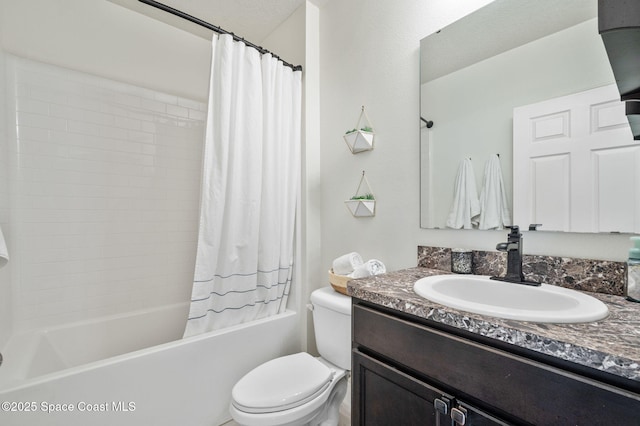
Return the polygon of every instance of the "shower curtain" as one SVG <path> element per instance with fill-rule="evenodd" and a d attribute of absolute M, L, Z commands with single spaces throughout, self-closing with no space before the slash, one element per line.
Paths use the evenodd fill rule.
<path fill-rule="evenodd" d="M 257 50 L 235 41 L 228 35 L 219 35 L 212 39 L 212 59 L 201 195 L 200 222 L 192 297 L 185 337 L 277 314 L 285 309 L 292 278 L 296 205 L 300 177 L 301 112 L 301 71 L 294 71 L 268 54 L 261 55 Z"/>

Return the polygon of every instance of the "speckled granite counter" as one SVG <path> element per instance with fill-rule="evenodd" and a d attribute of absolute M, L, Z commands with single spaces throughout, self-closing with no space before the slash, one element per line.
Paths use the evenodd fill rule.
<path fill-rule="evenodd" d="M 566 360 L 640 382 L 640 304 L 632 303 L 619 296 L 595 293 L 588 293 L 608 305 L 610 313 L 606 319 L 597 322 L 573 324 L 556 324 L 524 322 L 496 318 L 460 311 L 432 302 L 417 295 L 413 290 L 414 282 L 422 277 L 451 273 L 428 268 L 416 267 L 366 278 L 349 281 L 347 288 L 348 294 L 368 302 L 471 332 L 534 351 Z"/>

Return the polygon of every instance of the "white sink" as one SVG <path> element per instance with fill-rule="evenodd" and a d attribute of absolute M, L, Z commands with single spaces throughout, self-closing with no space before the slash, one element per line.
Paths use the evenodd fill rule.
<path fill-rule="evenodd" d="M 414 290 L 418 295 L 434 302 L 460 310 L 500 318 L 546 323 L 575 323 L 596 321 L 605 318 L 608 314 L 608 307 L 597 299 L 581 292 L 551 285 L 543 284 L 538 287 L 492 280 L 487 276 L 465 275 L 439 275 L 420 279 L 415 283 Z"/>

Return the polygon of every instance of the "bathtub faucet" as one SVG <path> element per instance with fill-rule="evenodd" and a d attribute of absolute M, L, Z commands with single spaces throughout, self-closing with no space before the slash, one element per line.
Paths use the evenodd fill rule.
<path fill-rule="evenodd" d="M 504 278 L 495 276 L 491 277 L 492 280 L 496 280 L 535 286 L 540 286 L 540 283 L 526 280 L 522 271 L 522 261 L 523 251 L 522 236 L 517 225 L 509 226 L 510 231 L 507 242 L 497 244 L 496 249 L 507 253 L 507 272 Z"/>

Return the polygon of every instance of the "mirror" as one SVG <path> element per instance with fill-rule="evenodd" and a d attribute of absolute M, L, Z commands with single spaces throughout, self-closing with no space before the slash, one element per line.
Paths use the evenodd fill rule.
<path fill-rule="evenodd" d="M 420 44 L 421 73 L 421 137 L 421 228 L 445 228 L 454 197 L 454 185 L 459 165 L 464 158 L 470 158 L 479 196 L 486 162 L 492 154 L 499 154 L 507 208 L 513 216 L 513 108 L 616 83 L 598 30 L 597 17 L 597 0 L 538 0 L 534 2 L 521 0 L 496 0 L 486 6 L 422 40 Z M 529 225 L 516 216 L 511 222 L 525 227 Z"/>

